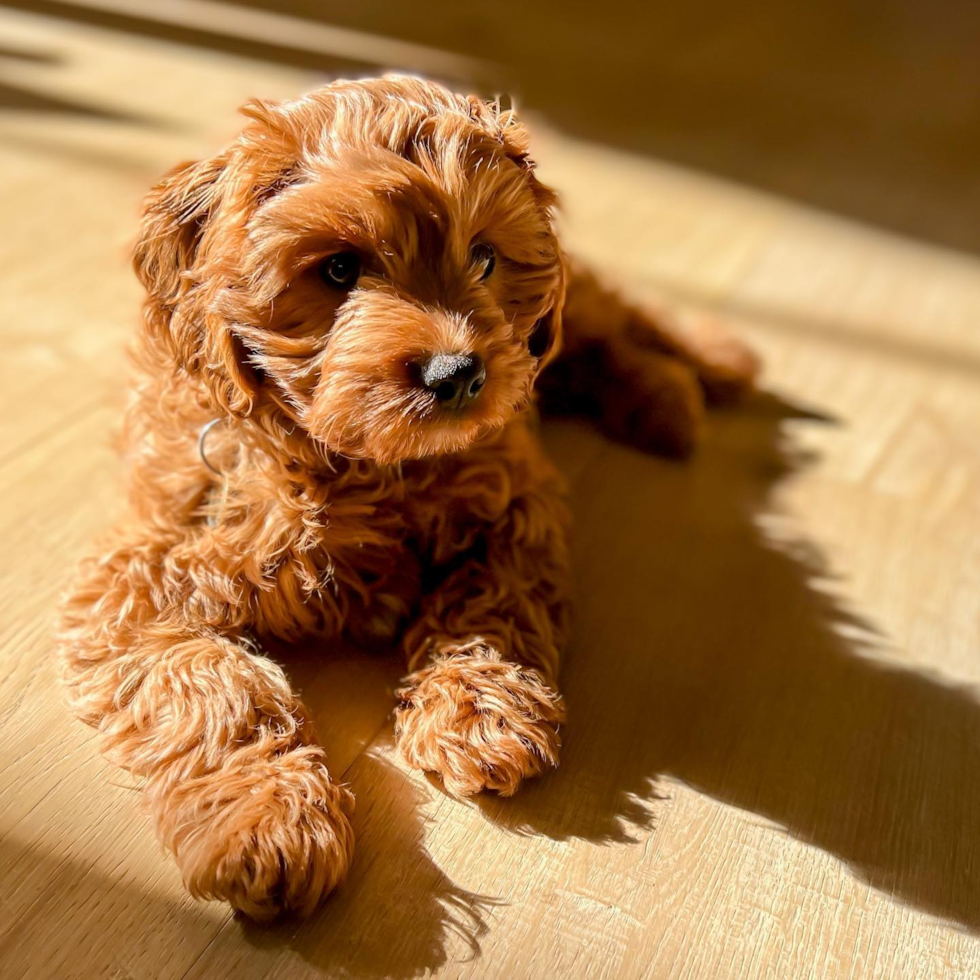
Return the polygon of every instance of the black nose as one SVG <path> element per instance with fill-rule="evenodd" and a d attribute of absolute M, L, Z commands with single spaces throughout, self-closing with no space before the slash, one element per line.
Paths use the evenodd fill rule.
<path fill-rule="evenodd" d="M 434 354 L 421 364 L 421 379 L 423 386 L 433 392 L 440 403 L 448 407 L 458 408 L 475 400 L 486 382 L 486 370 L 481 358 L 474 354 L 465 355 L 457 354 Z"/>

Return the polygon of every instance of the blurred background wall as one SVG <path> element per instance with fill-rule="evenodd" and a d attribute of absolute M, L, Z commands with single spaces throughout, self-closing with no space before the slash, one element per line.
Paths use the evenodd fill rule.
<path fill-rule="evenodd" d="M 331 74 L 363 74 L 394 67 L 424 72 L 491 94 L 512 93 L 568 133 L 699 169 L 939 244 L 980 252 L 980 3 L 964 0 L 757 0 L 737 4 L 711 0 L 615 0 L 601 3 L 461 0 L 325 2 L 317 0 L 2 0 L 0 6 L 57 16 L 68 24 L 87 24 L 249 56 Z M 1 48 L 0 107 L 43 109 L 44 96 L 11 80 L 11 62 L 45 55 Z"/>

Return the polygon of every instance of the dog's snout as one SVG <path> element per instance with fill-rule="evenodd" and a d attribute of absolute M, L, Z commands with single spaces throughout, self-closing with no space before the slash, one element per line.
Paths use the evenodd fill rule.
<path fill-rule="evenodd" d="M 428 358 L 420 365 L 422 386 L 433 392 L 438 402 L 447 407 L 457 408 L 466 405 L 477 398 L 486 381 L 486 370 L 482 359 L 474 354 L 435 354 Z"/>

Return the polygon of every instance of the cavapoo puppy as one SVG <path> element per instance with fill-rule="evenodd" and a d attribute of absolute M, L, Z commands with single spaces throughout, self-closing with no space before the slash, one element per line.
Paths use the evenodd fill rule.
<path fill-rule="evenodd" d="M 125 433 L 131 484 L 129 513 L 97 558 L 85 563 L 64 603 L 60 634 L 64 674 L 76 713 L 98 730 L 105 753 L 139 778 L 160 840 L 172 853 L 193 896 L 223 900 L 257 919 L 288 911 L 307 915 L 343 879 L 352 855 L 351 794 L 330 775 L 310 720 L 281 669 L 261 652 L 262 636 L 329 642 L 340 635 L 365 646 L 399 644 L 407 666 L 394 721 L 401 753 L 408 764 L 439 774 L 448 792 L 464 797 L 488 788 L 503 795 L 557 763 L 563 708 L 558 686 L 559 662 L 568 631 L 568 518 L 559 475 L 545 458 L 530 424 L 536 387 L 555 409 L 590 413 L 614 437 L 679 455 L 691 449 L 706 400 L 730 400 L 752 384 L 756 361 L 736 342 L 699 346 L 680 338 L 662 319 L 624 304 L 563 257 L 553 229 L 554 194 L 536 178 L 525 131 L 511 112 L 416 78 L 337 82 L 288 104 L 249 103 L 242 135 L 215 157 L 172 170 L 148 196 L 134 267 L 147 293 Z"/>

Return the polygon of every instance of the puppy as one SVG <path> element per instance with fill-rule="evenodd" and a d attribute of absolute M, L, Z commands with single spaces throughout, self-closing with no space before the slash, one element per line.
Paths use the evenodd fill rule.
<path fill-rule="evenodd" d="M 450 794 L 514 793 L 522 781 L 557 764 L 563 708 L 557 685 L 560 654 L 568 634 L 568 517 L 561 482 L 528 426 L 536 381 L 555 409 L 591 413 L 616 438 L 683 455 L 694 443 L 705 400 L 730 400 L 751 385 L 756 363 L 743 347 L 697 348 L 682 340 L 660 319 L 626 305 L 564 260 L 551 223 L 555 196 L 535 177 L 525 131 L 511 112 L 412 77 L 335 83 L 289 104 L 248 103 L 245 131 L 215 158 L 175 168 L 148 197 L 134 265 L 148 296 L 135 352 L 136 381 L 125 424 L 131 485 L 129 513 L 98 557 L 84 565 L 64 603 L 60 636 L 65 680 L 77 715 L 99 731 L 105 753 L 140 779 L 159 839 L 174 856 L 191 895 L 223 901 L 259 920 L 286 911 L 307 915 L 343 879 L 352 855 L 351 793 L 331 777 L 310 720 L 280 668 L 261 653 L 262 636 L 401 646 L 408 667 L 394 719 L 401 753 L 410 765 L 439 774 Z M 558 357 L 564 321 L 567 355 Z"/>

